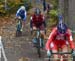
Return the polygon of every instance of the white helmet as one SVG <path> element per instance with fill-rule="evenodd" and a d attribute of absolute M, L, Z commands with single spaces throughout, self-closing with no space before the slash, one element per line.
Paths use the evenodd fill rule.
<path fill-rule="evenodd" d="M 25 7 L 23 6 L 20 7 L 22 8 L 20 9 L 25 10 Z"/>
<path fill-rule="evenodd" d="M 21 20 L 21 17 L 19 15 L 18 19 Z"/>

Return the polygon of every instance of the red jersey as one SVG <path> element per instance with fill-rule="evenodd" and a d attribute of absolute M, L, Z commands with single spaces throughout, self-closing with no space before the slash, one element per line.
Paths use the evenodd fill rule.
<path fill-rule="evenodd" d="M 32 16 L 32 24 L 35 24 L 37 26 L 43 25 L 42 24 L 44 21 L 44 16 L 41 14 L 37 16 L 34 14 Z"/>
<path fill-rule="evenodd" d="M 67 29 L 66 33 L 64 34 L 59 34 L 57 30 L 57 27 L 55 27 L 52 31 L 46 44 L 46 50 L 50 50 L 51 48 L 50 44 L 53 42 L 54 43 L 58 46 L 62 46 L 62 45 L 66 44 L 66 41 L 69 43 L 71 48 L 74 49 L 75 48 L 74 45 L 72 35 L 70 29 Z"/>

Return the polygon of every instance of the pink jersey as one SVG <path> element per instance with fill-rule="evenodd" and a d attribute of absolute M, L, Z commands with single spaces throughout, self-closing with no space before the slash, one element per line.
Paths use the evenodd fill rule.
<path fill-rule="evenodd" d="M 51 49 L 51 45 L 50 47 L 51 43 L 55 43 L 56 45 L 60 47 L 65 44 L 67 45 L 66 41 L 67 42 L 69 42 L 67 43 L 71 45 L 70 46 L 73 50 L 75 48 L 74 45 L 72 35 L 70 29 L 67 29 L 66 33 L 64 34 L 59 34 L 57 30 L 57 27 L 53 28 L 52 32 L 51 32 L 48 40 L 46 44 L 46 50 L 50 50 Z"/>

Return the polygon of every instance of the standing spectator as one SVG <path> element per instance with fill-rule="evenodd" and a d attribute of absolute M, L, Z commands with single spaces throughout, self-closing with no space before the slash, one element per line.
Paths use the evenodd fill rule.
<path fill-rule="evenodd" d="M 47 1 L 43 0 L 43 11 L 46 11 L 46 2 Z"/>
<path fill-rule="evenodd" d="M 47 10 L 46 8 L 47 11 L 47 14 L 49 14 L 50 8 L 50 4 L 48 2 L 47 6 Z"/>
<path fill-rule="evenodd" d="M 47 8 L 46 6 L 47 14 L 49 14 L 50 10 L 54 7 L 52 6 L 54 5 L 47 3 Z"/>

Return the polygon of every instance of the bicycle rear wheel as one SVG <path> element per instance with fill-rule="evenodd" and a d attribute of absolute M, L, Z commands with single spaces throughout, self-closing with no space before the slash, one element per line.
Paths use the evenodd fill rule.
<path fill-rule="evenodd" d="M 22 27 L 22 23 L 21 20 L 20 20 L 17 25 L 16 36 L 21 36 L 22 34 L 22 30 L 21 32 Z"/>

